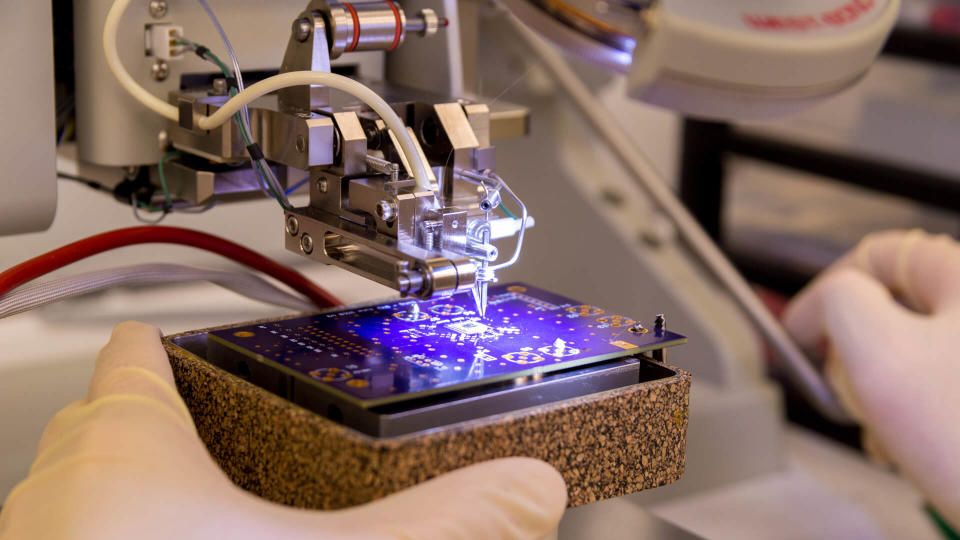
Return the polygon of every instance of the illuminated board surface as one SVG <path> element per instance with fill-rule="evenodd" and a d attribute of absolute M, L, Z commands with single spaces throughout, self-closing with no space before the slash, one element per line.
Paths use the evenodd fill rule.
<path fill-rule="evenodd" d="M 208 333 L 208 347 L 226 348 L 231 354 L 274 365 L 287 373 L 313 381 L 321 387 L 365 408 L 498 381 L 564 369 L 683 343 L 686 338 L 673 332 L 653 329 L 653 315 L 642 321 L 616 314 L 526 285 L 516 283 L 490 287 L 486 319 L 477 316 L 471 294 L 427 301 L 409 300 L 224 329 Z"/>

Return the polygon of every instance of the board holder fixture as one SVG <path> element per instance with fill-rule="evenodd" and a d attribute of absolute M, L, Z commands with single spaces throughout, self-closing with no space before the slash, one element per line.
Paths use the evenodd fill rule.
<path fill-rule="evenodd" d="M 367 502 L 457 468 L 498 457 L 529 456 L 545 460 L 560 471 L 567 483 L 571 507 L 671 483 L 683 472 L 690 377 L 688 373 L 653 360 L 654 352 L 684 340 L 677 334 L 637 331 L 641 324 L 519 283 L 492 288 L 491 310 L 483 320 L 456 308 L 458 297 L 419 303 L 418 309 L 405 302 L 342 309 L 311 316 L 257 322 L 171 336 L 165 339 L 177 384 L 212 455 L 238 485 L 268 499 L 301 507 L 336 509 Z M 247 335 L 253 327 L 284 344 L 280 362 L 226 348 L 223 336 Z M 323 341 L 305 342 L 303 335 L 269 334 L 271 328 L 299 329 Z M 451 348 L 479 353 L 480 374 L 474 354 L 464 354 L 462 363 L 444 351 Z M 352 368 L 349 378 L 328 370 Z M 289 348 L 291 336 L 307 350 Z M 343 349 L 359 352 L 344 359 Z M 372 322 L 392 329 L 386 334 Z"/>

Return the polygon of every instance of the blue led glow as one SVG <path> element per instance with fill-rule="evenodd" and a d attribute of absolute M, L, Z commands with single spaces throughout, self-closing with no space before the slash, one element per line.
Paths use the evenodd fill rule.
<path fill-rule="evenodd" d="M 249 358 L 278 364 L 294 373 L 306 376 L 366 407 L 476 384 L 481 381 L 500 380 L 556 370 L 681 343 L 685 340 L 678 334 L 635 326 L 638 321 L 522 284 L 516 283 L 491 287 L 487 317 L 480 320 L 469 294 L 428 301 L 409 300 L 215 331 L 208 335 L 211 347 L 224 347 Z"/>

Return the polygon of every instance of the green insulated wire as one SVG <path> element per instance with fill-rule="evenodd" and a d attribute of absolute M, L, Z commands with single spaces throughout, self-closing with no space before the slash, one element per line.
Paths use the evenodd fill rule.
<path fill-rule="evenodd" d="M 148 203 L 133 199 L 137 207 L 148 212 L 163 212 L 168 213 L 173 209 L 172 196 L 168 188 L 165 175 L 165 166 L 166 162 L 175 157 L 179 156 L 181 152 L 172 151 L 164 154 L 158 163 L 157 168 L 157 173 L 161 189 L 164 196 L 164 202 L 163 206 L 154 206 Z"/>
<path fill-rule="evenodd" d="M 932 520 L 943 537 L 947 540 L 960 540 L 960 534 L 951 527 L 942 516 L 939 515 L 931 506 L 927 505 L 925 508 L 926 513 Z"/>
<path fill-rule="evenodd" d="M 519 219 L 516 215 L 511 212 L 502 202 L 499 206 L 499 209 L 503 211 L 508 217 L 515 219 Z"/>
<path fill-rule="evenodd" d="M 230 79 L 231 75 L 227 66 L 210 50 L 206 49 L 203 57 L 218 67 L 226 79 Z M 253 144 L 252 138 L 245 128 L 240 112 L 239 111 L 234 115 L 234 119 L 239 129 L 240 133 L 245 145 L 249 146 Z M 272 188 L 268 182 L 265 182 L 267 189 L 271 196 L 282 206 L 284 206 L 283 202 L 280 197 Z M 262 165 L 259 161 L 253 161 L 257 173 L 264 179 L 267 173 L 263 170 Z M 192 42 L 183 40 L 175 40 L 175 44 L 189 47 L 196 48 L 196 44 Z M 236 88 L 232 86 L 229 91 L 231 97 L 235 96 L 237 92 Z"/>
<path fill-rule="evenodd" d="M 165 204 L 164 208 L 168 209 L 172 207 L 172 198 L 167 186 L 164 169 L 166 162 L 175 157 L 179 156 L 181 154 L 175 150 L 164 154 L 158 164 L 157 171 L 158 169 L 158 176 L 163 194 L 165 198 Z"/>

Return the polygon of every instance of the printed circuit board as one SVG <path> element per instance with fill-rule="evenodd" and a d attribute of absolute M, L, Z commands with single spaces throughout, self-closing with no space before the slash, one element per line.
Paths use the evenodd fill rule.
<path fill-rule="evenodd" d="M 212 353 L 262 363 L 316 385 L 361 407 L 367 408 L 505 380 L 537 375 L 684 343 L 682 335 L 654 327 L 653 318 L 642 321 L 556 295 L 522 283 L 491 286 L 486 319 L 478 317 L 470 294 L 426 301 L 409 300 L 223 329 L 208 333 L 208 348 Z"/>

